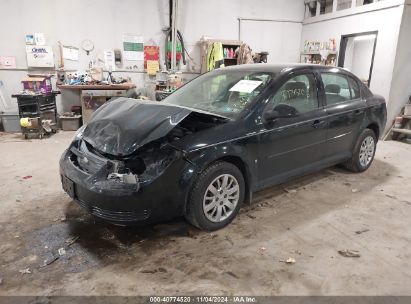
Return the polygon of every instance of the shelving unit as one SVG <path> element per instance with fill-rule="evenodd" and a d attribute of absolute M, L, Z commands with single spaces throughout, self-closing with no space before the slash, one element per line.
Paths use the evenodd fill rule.
<path fill-rule="evenodd" d="M 313 51 L 311 52 L 301 52 L 300 57 L 300 61 L 301 63 L 314 64 L 321 64 L 331 66 L 336 66 L 337 64 L 337 52 L 335 51 L 329 51 L 329 53 L 326 60 L 323 60 L 320 51 Z"/>
<path fill-rule="evenodd" d="M 238 40 L 226 40 L 210 39 L 206 39 L 208 40 L 204 40 L 200 41 L 201 45 L 201 73 L 203 73 L 207 72 L 207 65 L 208 49 L 209 45 L 215 42 L 221 42 L 223 46 L 223 50 L 225 48 L 231 48 L 235 51 L 243 42 Z M 224 65 L 227 66 L 237 65 L 237 57 L 231 58 L 226 58 L 228 57 L 224 58 Z"/>

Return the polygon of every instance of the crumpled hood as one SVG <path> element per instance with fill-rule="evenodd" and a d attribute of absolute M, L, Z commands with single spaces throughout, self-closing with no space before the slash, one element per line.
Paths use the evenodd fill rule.
<path fill-rule="evenodd" d="M 83 134 L 83 138 L 96 149 L 102 152 L 117 156 L 128 155 L 134 152 L 142 146 L 148 143 L 164 136 L 168 133 L 180 122 L 192 112 L 190 109 L 183 108 L 158 102 L 144 101 L 128 98 L 119 98 L 108 102 L 102 106 L 94 113 L 90 122 L 85 129 Z"/>

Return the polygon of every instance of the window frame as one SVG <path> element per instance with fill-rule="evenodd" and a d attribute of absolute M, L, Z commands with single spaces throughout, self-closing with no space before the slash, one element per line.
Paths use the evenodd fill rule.
<path fill-rule="evenodd" d="M 267 101 L 261 113 L 265 113 L 270 105 L 270 101 L 288 81 L 293 78 L 299 76 L 307 75 L 311 75 L 312 76 L 314 81 L 317 101 L 318 107 L 307 112 L 299 113 L 298 115 L 300 116 L 312 113 L 312 112 L 317 111 L 321 109 L 323 109 L 324 105 L 320 94 L 321 90 L 320 83 L 316 71 L 310 70 L 301 70 L 297 71 L 294 71 L 290 73 L 281 80 L 275 87 L 272 93 L 268 96 Z"/>

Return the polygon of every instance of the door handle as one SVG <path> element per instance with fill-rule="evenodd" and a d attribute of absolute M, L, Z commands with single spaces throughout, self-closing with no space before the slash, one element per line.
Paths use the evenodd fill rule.
<path fill-rule="evenodd" d="M 312 123 L 312 127 L 314 128 L 318 128 L 326 121 L 322 120 L 316 120 Z"/>
<path fill-rule="evenodd" d="M 354 111 L 355 116 L 356 115 L 359 115 L 363 113 L 365 111 L 361 110 L 358 109 Z"/>

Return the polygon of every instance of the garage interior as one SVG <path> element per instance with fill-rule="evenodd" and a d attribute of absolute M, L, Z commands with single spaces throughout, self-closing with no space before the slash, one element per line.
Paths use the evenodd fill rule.
<path fill-rule="evenodd" d="M 411 275 L 411 199 L 408 186 L 411 181 L 411 76 L 411 0 L 255 0 L 159 0 L 155 1 L 133 0 L 10 1 L 0 0 L 0 111 L 0 299 L 12 301 L 6 296 L 256 296 L 409 296 Z M 185 84 L 208 71 L 247 63 L 262 65 L 292 63 L 323 65 L 347 69 L 357 76 L 372 92 L 386 98 L 387 122 L 380 134 L 374 161 L 366 172 L 354 174 L 337 165 L 317 172 L 294 178 L 253 194 L 251 203 L 245 204 L 231 224 L 216 231 L 201 231 L 181 218 L 142 226 L 120 227 L 95 217 L 75 203 L 62 188 L 58 162 L 80 127 L 89 123 L 97 109 L 108 102 L 123 97 L 160 103 Z M 223 67 L 210 62 L 211 54 L 217 46 L 221 48 Z"/>

